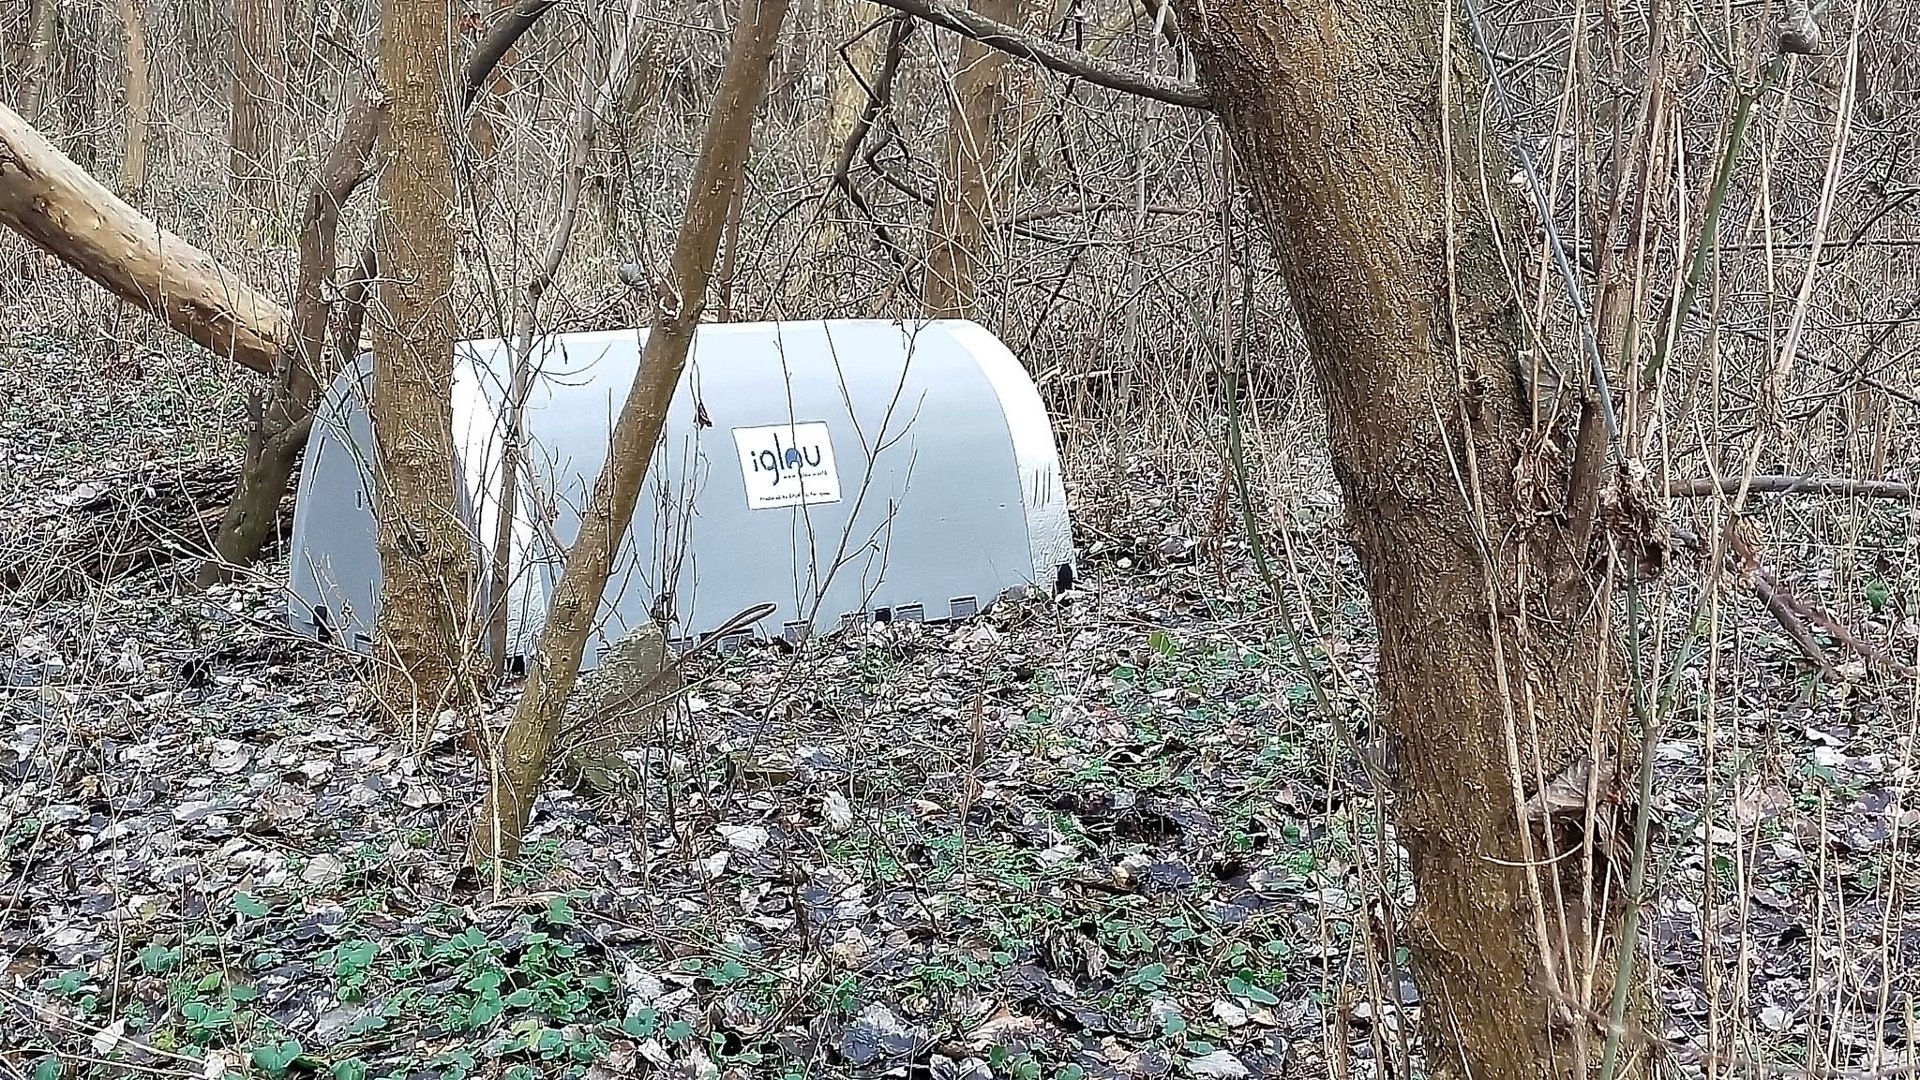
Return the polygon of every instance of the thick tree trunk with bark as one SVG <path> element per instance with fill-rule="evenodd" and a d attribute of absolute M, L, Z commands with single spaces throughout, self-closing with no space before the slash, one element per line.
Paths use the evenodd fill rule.
<path fill-rule="evenodd" d="M 233 0 L 232 77 L 229 124 L 229 197 L 236 211 L 259 216 L 271 205 L 274 183 L 279 176 L 280 145 L 284 138 L 283 127 L 286 81 L 285 22 L 280 0 Z"/>
<path fill-rule="evenodd" d="M 0 103 L 0 222 L 118 296 L 146 310 L 203 346 L 257 371 L 271 372 L 290 340 L 289 313 L 277 302 L 258 291 L 212 257 L 139 213 L 54 147 L 18 114 Z"/>
<path fill-rule="evenodd" d="M 1525 827 L 1527 801 L 1558 779 L 1584 794 L 1589 770 L 1607 816 L 1629 748 L 1623 734 L 1626 686 L 1589 551 L 1578 549 L 1545 506 L 1532 505 L 1515 480 L 1532 472 L 1539 441 L 1518 376 L 1520 317 L 1487 217 L 1477 159 L 1478 67 L 1457 32 L 1444 55 L 1441 6 L 1412 0 L 1235 0 L 1181 4 L 1183 29 L 1237 157 L 1242 184 L 1280 262 L 1328 409 L 1330 447 L 1380 635 L 1378 714 L 1393 766 L 1399 839 L 1410 853 L 1419 896 L 1408 929 L 1422 1000 L 1430 1077 L 1520 1080 L 1590 1076 L 1602 1040 L 1572 1001 L 1606 1012 L 1621 880 L 1558 819 L 1545 828 Z M 1442 68 L 1451 75 L 1451 118 L 1442 114 Z M 1493 175 L 1506 175 L 1499 149 L 1488 147 Z"/>
<path fill-rule="evenodd" d="M 430 724 L 439 711 L 470 705 L 474 673 L 471 657 L 476 562 L 473 539 L 457 513 L 451 395 L 457 329 L 450 296 L 454 266 L 454 203 L 448 137 L 449 26 L 444 4 L 433 0 L 387 0 L 382 21 L 381 76 L 390 104 L 377 239 L 381 272 L 373 337 L 375 366 L 372 407 L 377 485 L 377 544 L 383 576 L 376 640 L 379 699 L 399 724 Z"/>
<path fill-rule="evenodd" d="M 744 0 L 705 130 L 667 280 L 659 283 L 659 302 L 639 369 L 611 433 L 608 455 L 553 595 L 520 701 L 491 761 L 487 796 L 475 819 L 469 859 L 498 864 L 518 856 L 523 829 L 548 767 L 549 758 L 613 564 L 630 523 L 709 292 L 716 257 L 748 155 L 755 117 L 765 97 L 771 63 L 787 9 L 787 0 Z"/>

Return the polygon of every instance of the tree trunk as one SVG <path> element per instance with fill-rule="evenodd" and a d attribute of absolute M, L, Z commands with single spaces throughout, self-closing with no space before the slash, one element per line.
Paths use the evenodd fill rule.
<path fill-rule="evenodd" d="M 142 308 L 210 350 L 259 372 L 272 372 L 290 338 L 289 314 L 279 303 L 257 291 L 210 256 L 140 214 L 60 152 L 18 114 L 0 104 L 0 221 L 118 296 Z"/>
<path fill-rule="evenodd" d="M 1499 1080 L 1588 1077 L 1602 1041 L 1572 1001 L 1605 1014 L 1615 953 L 1610 937 L 1624 878 L 1559 819 L 1536 829 L 1523 805 L 1552 780 L 1582 777 L 1590 759 L 1604 819 L 1635 752 L 1624 734 L 1625 682 L 1593 560 L 1514 481 L 1540 444 L 1518 376 L 1521 319 L 1487 217 L 1512 208 L 1484 205 L 1476 149 L 1480 98 L 1476 62 L 1457 31 L 1445 56 L 1440 6 L 1406 0 L 1359 0 L 1332 7 L 1316 0 L 1188 0 L 1181 25 L 1235 152 L 1253 211 L 1270 240 L 1301 323 L 1329 417 L 1329 443 L 1379 630 L 1378 708 L 1394 771 L 1398 838 L 1410 853 L 1418 895 L 1409 925 L 1430 1077 Z M 1452 117 L 1442 115 L 1441 71 L 1451 73 Z M 1504 154 L 1491 150 L 1491 171 L 1505 176 Z"/>
<path fill-rule="evenodd" d="M 126 113 L 126 129 L 120 173 L 120 190 L 127 199 L 137 200 L 145 182 L 147 163 L 147 144 L 151 106 L 151 82 L 145 29 L 137 0 L 117 0 L 117 8 L 125 40 L 125 76 L 124 105 Z"/>
<path fill-rule="evenodd" d="M 755 117 L 765 97 L 772 57 L 787 10 L 787 0 L 744 0 L 696 161 L 684 217 L 639 370 L 612 431 L 608 454 L 552 598 L 521 699 L 492 761 L 486 800 L 475 820 L 469 858 L 495 864 L 517 857 L 523 831 L 546 770 L 554 739 L 609 577 L 614 556 L 624 540 L 707 297 L 717 253 L 735 194 L 741 184 Z"/>
<path fill-rule="evenodd" d="M 383 577 L 376 637 L 379 697 L 393 719 L 415 731 L 428 727 L 442 710 L 471 705 L 473 670 L 470 653 L 476 564 L 473 540 L 457 513 L 451 404 L 456 326 L 451 301 L 455 209 L 448 139 L 449 21 L 439 0 L 386 0 L 382 27 L 381 80 L 391 102 L 377 233 L 380 307 L 373 326 L 374 370 L 372 408 L 377 486 L 377 542 Z"/>
<path fill-rule="evenodd" d="M 341 209 L 373 169 L 373 150 L 388 115 L 385 97 L 364 95 L 354 104 L 322 171 L 320 182 L 310 193 L 298 237 L 299 272 L 295 288 L 292 320 L 293 352 L 282 367 L 272 403 L 260 415 L 261 425 L 255 436 L 259 450 L 248 463 L 215 542 L 215 557 L 204 562 L 196 579 L 202 586 L 224 579 L 232 569 L 253 560 L 277 523 L 274 512 L 283 500 L 308 433 L 321 386 L 333 371 L 332 358 L 350 359 L 362 349 L 361 330 L 374 253 L 372 245 L 362 250 L 355 276 L 340 292 L 343 301 L 336 321 L 330 304 Z M 556 4 L 553 0 L 521 0 L 511 15 L 496 26 L 469 57 L 463 80 L 463 102 L 469 106 L 476 90 L 519 37 Z M 329 322 L 339 323 L 328 353 Z"/>
<path fill-rule="evenodd" d="M 297 278 L 292 319 L 293 349 L 281 367 L 271 402 L 261 411 L 255 436 L 259 451 L 249 457 L 215 539 L 213 557 L 202 564 L 196 579 L 202 587 L 225 579 L 232 570 L 252 560 L 277 522 L 277 510 L 291 483 L 296 462 L 306 440 L 322 386 L 332 370 L 327 354 L 327 333 L 341 210 L 357 188 L 372 174 L 374 148 L 388 111 L 385 98 L 364 95 L 356 100 L 324 166 L 320 181 L 309 193 L 299 237 Z"/>
<path fill-rule="evenodd" d="M 286 86 L 285 23 L 280 0 L 233 0 L 232 77 L 229 124 L 229 195 L 232 208 L 257 220 L 269 212 L 279 174 Z"/>
<path fill-rule="evenodd" d="M 21 112 L 30 123 L 42 123 L 42 107 L 50 80 L 57 19 L 58 0 L 32 0 L 28 21 L 27 47 L 20 91 Z"/>
<path fill-rule="evenodd" d="M 98 105 L 99 71 L 97 51 L 100 47 L 101 11 L 90 1 L 67 5 L 58 17 L 56 61 L 58 92 L 65 152 L 81 167 L 90 171 L 96 168 L 98 155 L 100 116 Z"/>
<path fill-rule="evenodd" d="M 813 315 L 809 308 L 828 307 L 815 294 L 815 284 L 828 258 L 838 246 L 842 236 L 834 184 L 842 149 L 866 113 L 891 33 L 891 27 L 873 25 L 885 12 L 871 0 L 824 0 L 821 19 L 830 23 L 827 35 L 827 90 L 817 147 L 818 180 L 823 186 L 816 221 L 804 240 L 795 273 L 787 281 L 783 297 L 789 316 Z"/>
<path fill-rule="evenodd" d="M 1008 135 L 1024 111 L 1017 107 L 1033 90 L 1034 75 L 1029 64 L 1010 64 L 1006 54 L 966 37 L 962 42 L 942 164 L 942 178 L 931 213 L 922 300 L 929 318 L 970 318 L 974 313 L 984 225 L 1003 201 L 993 189 Z M 1020 27 L 1026 14 L 1048 7 L 1032 0 L 980 0 L 969 8 L 988 19 Z"/>

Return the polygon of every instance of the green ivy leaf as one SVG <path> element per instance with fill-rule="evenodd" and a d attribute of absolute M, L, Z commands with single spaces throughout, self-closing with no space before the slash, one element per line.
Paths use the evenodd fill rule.
<path fill-rule="evenodd" d="M 651 1038 L 658 1029 L 658 1012 L 651 1008 L 642 1008 L 623 1019 L 620 1025 L 621 1032 L 638 1039 Z"/>
<path fill-rule="evenodd" d="M 505 1009 L 498 994 L 491 992 L 478 997 L 469 1011 L 466 1026 L 470 1029 L 483 1027 L 498 1018 Z"/>
<path fill-rule="evenodd" d="M 1869 605 L 1876 614 L 1881 613 L 1889 599 L 1889 589 L 1884 581 L 1875 578 L 1868 581 L 1864 589 L 1864 595 Z"/>
<path fill-rule="evenodd" d="M 151 973 L 163 973 L 171 970 L 179 963 L 179 950 L 155 944 L 147 946 L 139 952 L 137 959 L 144 971 Z"/>
<path fill-rule="evenodd" d="M 1230 994 L 1264 1005 L 1279 1005 L 1277 996 L 1252 981 L 1243 974 L 1226 979 L 1226 986 Z"/>
<path fill-rule="evenodd" d="M 1167 967 L 1164 963 L 1156 962 L 1144 966 L 1129 977 L 1129 983 L 1139 988 L 1148 989 L 1158 988 L 1166 982 Z"/>
<path fill-rule="evenodd" d="M 270 1043 L 257 1047 L 252 1051 L 251 1060 L 254 1066 L 273 1075 L 281 1075 L 297 1060 L 303 1055 L 303 1048 L 297 1040 L 288 1039 Z"/>
<path fill-rule="evenodd" d="M 249 894 L 241 893 L 236 893 L 233 898 L 233 906 L 240 915 L 250 918 L 261 918 L 267 915 L 269 910 L 267 906 Z"/>

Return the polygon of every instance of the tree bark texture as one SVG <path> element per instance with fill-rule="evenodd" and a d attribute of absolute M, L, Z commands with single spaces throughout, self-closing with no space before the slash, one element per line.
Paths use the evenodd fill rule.
<path fill-rule="evenodd" d="M 455 212 L 449 146 L 450 26 L 442 0 L 385 0 L 380 71 L 389 102 L 385 163 L 379 186 L 382 208 L 375 230 L 381 273 L 373 331 L 374 371 L 371 416 L 376 447 L 377 541 L 383 576 L 376 640 L 379 697 L 393 719 L 403 725 L 430 724 L 439 711 L 470 705 L 472 610 L 476 568 L 474 539 L 457 513 L 451 394 L 457 328 L 451 302 Z"/>
<path fill-rule="evenodd" d="M 1525 804 L 1552 783 L 1591 775 L 1605 816 L 1632 748 L 1623 731 L 1626 680 L 1591 569 L 1594 560 L 1515 486 L 1531 438 L 1529 406 L 1519 379 L 1520 317 L 1487 217 L 1512 208 L 1484 205 L 1477 163 L 1478 69 L 1458 30 L 1444 55 L 1441 6 L 1412 0 L 1187 0 L 1180 23 L 1231 143 L 1252 211 L 1270 240 L 1304 331 L 1329 419 L 1330 450 L 1379 631 L 1378 721 L 1391 753 L 1398 837 L 1410 854 L 1418 895 L 1407 930 L 1422 995 L 1427 1074 L 1443 1080 L 1538 1080 L 1592 1075 L 1602 1041 L 1576 1003 L 1606 1013 L 1615 947 L 1608 940 L 1625 873 L 1581 841 L 1580 822 L 1533 825 Z M 1451 75 L 1451 118 L 1441 111 L 1442 65 Z M 1492 174 L 1506 175 L 1502 154 L 1493 149 Z M 1643 1061 L 1618 1075 L 1643 1075 Z"/>
<path fill-rule="evenodd" d="M 94 3 L 69 4 L 59 15 L 57 22 L 57 81 L 64 151 L 83 168 L 92 171 L 97 167 L 100 129 L 98 52 L 101 38 L 102 13 Z"/>
<path fill-rule="evenodd" d="M 286 75 L 285 23 L 281 0 L 233 0 L 232 78 L 229 123 L 229 195 L 234 209 L 258 217 L 271 208 L 284 134 Z"/>
<path fill-rule="evenodd" d="M 787 11 L 787 0 L 744 0 L 702 139 L 684 216 L 638 372 L 613 427 L 607 458 L 567 558 L 529 667 L 524 692 L 494 757 L 486 799 L 477 816 L 470 851 L 472 862 L 499 862 L 517 857 L 523 830 L 547 768 L 551 752 L 617 552 L 624 541 L 709 292 L 716 257 L 734 198 L 742 183 L 755 117 L 765 98 L 772 58 Z"/>
<path fill-rule="evenodd" d="M 203 346 L 256 371 L 270 373 L 290 340 L 290 314 L 276 301 L 263 294 L 207 254 L 143 216 L 63 154 L 18 114 L 0 103 L 0 222 L 120 297 L 144 309 Z"/>
<path fill-rule="evenodd" d="M 29 11 L 27 41 L 20 90 L 21 112 L 30 123 L 42 123 L 42 107 L 51 77 L 58 0 L 32 0 Z"/>
<path fill-rule="evenodd" d="M 1000 203 L 994 188 L 1007 139 L 1025 110 L 1015 107 L 1033 91 L 1035 76 L 1030 65 L 1012 62 L 1006 54 L 967 37 L 962 41 L 942 162 L 942 177 L 930 216 L 922 300 L 929 318 L 969 318 L 974 313 L 984 227 Z M 1020 27 L 1026 13 L 1043 8 L 1037 0 L 980 0 L 969 9 L 994 21 Z"/>
<path fill-rule="evenodd" d="M 147 145 L 151 107 L 151 75 L 145 28 L 138 0 L 115 0 L 125 42 L 125 65 L 124 106 L 126 114 L 126 128 L 119 177 L 121 194 L 136 201 L 145 183 L 147 165 Z"/>

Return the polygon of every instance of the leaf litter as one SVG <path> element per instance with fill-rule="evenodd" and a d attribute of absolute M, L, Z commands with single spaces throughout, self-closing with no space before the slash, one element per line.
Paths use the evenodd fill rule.
<path fill-rule="evenodd" d="M 1123 493 L 1075 488 L 1083 580 L 1063 599 L 1005 605 L 961 626 L 885 624 L 790 650 L 752 645 L 703 664 L 682 721 L 638 758 L 634 788 L 617 795 L 554 787 L 537 804 L 525 858 L 498 890 L 461 881 L 455 860 L 477 792 L 472 764 L 451 731 L 417 754 L 371 724 L 354 663 L 284 633 L 270 564 L 255 581 L 194 596 L 174 589 L 169 567 L 128 575 L 76 600 L 0 608 L 0 665 L 8 674 L 0 732 L 1 1060 L 28 1074 L 52 1057 L 187 1076 L 624 1075 L 646 1067 L 678 1076 L 1211 1077 L 1326 1076 L 1336 1054 L 1352 1075 L 1397 1075 L 1422 999 L 1400 956 L 1369 968 L 1364 937 L 1381 887 L 1396 906 L 1408 899 L 1405 864 L 1367 866 L 1381 830 L 1364 776 L 1318 715 L 1234 539 L 1205 531 L 1215 474 L 1174 475 L 1134 460 Z M 1821 1035 L 1846 1062 L 1903 1060 L 1920 929 L 1904 904 L 1914 823 L 1901 692 L 1856 669 L 1839 683 L 1810 680 L 1764 612 L 1735 608 L 1725 616 L 1745 655 L 1720 671 L 1718 716 L 1678 716 L 1658 747 L 1656 899 L 1645 923 L 1665 1038 L 1701 1041 L 1735 974 L 1752 988 L 1736 1009 L 1766 1054 Z M 1308 648 L 1339 706 L 1364 717 L 1375 646 L 1350 557 L 1330 544 L 1332 521 L 1306 514 L 1292 524 L 1315 590 L 1332 630 Z M 11 416 L 0 431 L 14 474 L 3 511 L 76 505 L 113 475 L 65 450 L 47 454 Z M 1563 812 L 1572 780 L 1541 794 L 1541 812 Z"/>

